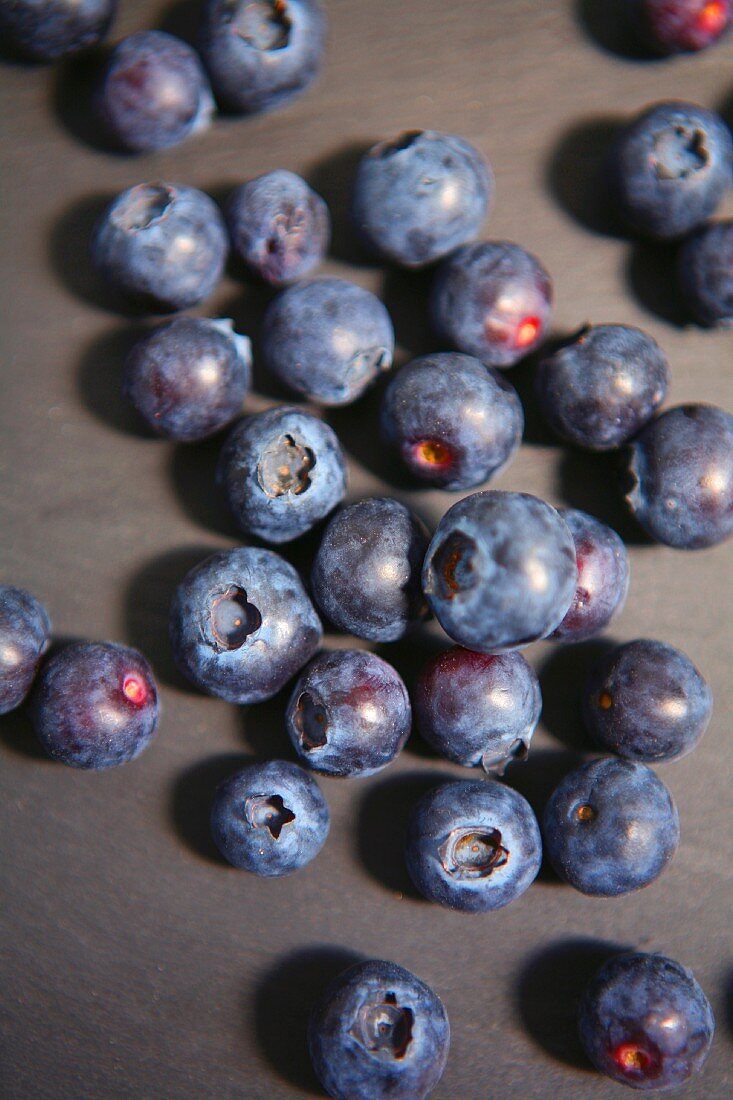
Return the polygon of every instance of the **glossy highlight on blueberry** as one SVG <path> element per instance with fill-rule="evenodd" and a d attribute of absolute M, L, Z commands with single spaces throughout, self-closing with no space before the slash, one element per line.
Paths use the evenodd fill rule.
<path fill-rule="evenodd" d="M 117 0 L 0 0 L 0 37 L 7 46 L 20 56 L 34 61 L 49 62 L 74 54 L 93 46 L 106 36 L 117 9 Z"/>
<path fill-rule="evenodd" d="M 559 513 L 569 528 L 575 544 L 578 579 L 572 603 L 561 623 L 549 636 L 551 640 L 569 643 L 583 641 L 601 632 L 624 607 L 629 587 L 629 557 L 622 539 L 606 524 L 582 511 L 571 509 L 560 509 Z"/>
<path fill-rule="evenodd" d="M 39 601 L 25 590 L 6 584 L 0 584 L 0 715 L 8 713 L 20 705 L 28 695 L 42 658 L 50 643 L 51 622 L 47 611 Z"/>

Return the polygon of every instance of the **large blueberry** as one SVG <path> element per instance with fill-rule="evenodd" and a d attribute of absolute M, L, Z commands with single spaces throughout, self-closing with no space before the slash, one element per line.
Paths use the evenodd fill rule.
<path fill-rule="evenodd" d="M 97 227 L 92 242 L 92 257 L 101 274 L 112 284 L 133 297 L 163 309 L 177 310 L 191 307 L 204 300 L 213 290 L 221 276 L 228 251 L 228 237 L 220 212 L 211 198 L 199 190 L 184 185 L 153 182 L 135 186 L 124 191 L 111 203 Z"/>
<path fill-rule="evenodd" d="M 494 190 L 493 176 L 487 162 L 473 146 L 457 136 L 421 130 L 405 132 L 393 139 L 379 143 L 369 150 L 359 163 L 354 186 L 352 212 L 356 227 L 368 246 L 387 260 L 412 268 L 428 264 L 448 254 L 477 235 L 488 214 Z"/>
<path fill-rule="evenodd" d="M 580 1038 L 586 1053 L 597 1069 L 619 1083 L 636 1089 L 657 1091 L 680 1087 L 702 1068 L 710 1051 L 715 1025 L 710 1004 L 693 974 L 677 962 L 660 954 L 629 953 L 614 957 L 605 964 L 591 981 L 580 1004 L 578 1021 Z M 699 1096 L 709 1095 L 703 1086 Z"/>
<path fill-rule="evenodd" d="M 406 506 L 391 498 L 371 498 L 343 507 L 329 522 L 314 561 L 312 583 L 315 600 L 326 616 L 341 630 L 372 641 L 393 641 L 403 636 L 416 622 L 425 617 L 426 607 L 420 584 L 420 570 L 428 540 L 424 526 Z"/>
<path fill-rule="evenodd" d="M 326 18 L 317 0 L 206 0 L 201 37 L 201 52 L 220 105 L 232 113 L 251 113 L 276 108 L 303 92 L 318 74 L 324 54 L 326 39 Z"/>
<path fill-rule="evenodd" d="M 502 240 L 465 245 L 441 264 L 434 280 L 430 301 L 431 318 L 438 334 L 458 350 L 474 356 L 490 366 L 501 368 L 512 366 L 536 348 L 543 339 L 550 321 L 553 292 L 550 276 L 537 258 L 517 244 Z"/>
<path fill-rule="evenodd" d="M 384 437 L 397 451 L 402 461 L 412 475 L 422 481 L 449 490 L 473 488 L 497 474 L 513 457 L 521 442 L 524 420 L 522 405 L 514 389 L 474 358 L 458 353 L 439 353 L 415 359 L 401 368 L 386 388 L 381 411 L 381 424 Z"/>
<path fill-rule="evenodd" d="M 319 853 L 327 838 L 330 818 L 327 804 L 314 778 L 302 768 L 290 762 L 271 760 L 244 768 L 222 782 L 216 790 L 211 813 L 212 837 L 221 854 L 232 866 L 264 876 L 277 877 L 293 872 L 308 863 Z"/>
<path fill-rule="evenodd" d="M 242 530 L 274 543 L 290 541 L 309 530 L 341 502 L 346 492 L 347 467 L 336 433 L 324 422 L 307 411 L 287 406 L 280 406 L 247 417 L 232 429 L 222 451 L 218 472 L 232 512 Z"/>
<path fill-rule="evenodd" d="M 693 317 L 702 325 L 728 327 L 733 325 L 733 220 L 725 220 L 703 226 L 683 242 L 678 259 L 678 279 L 682 296 Z"/>
<path fill-rule="evenodd" d="M 240 414 L 250 386 L 251 372 L 251 352 L 249 339 L 234 332 L 232 320 L 180 317 L 158 327 L 136 344 L 127 358 L 123 387 L 124 394 L 157 433 L 178 441 L 194 441 L 204 439 L 222 429 Z"/>
<path fill-rule="evenodd" d="M 0 37 L 3 43 L 22 56 L 37 61 L 51 61 L 93 46 L 106 35 L 117 9 L 117 0 L 0 0 Z"/>
<path fill-rule="evenodd" d="M 485 655 L 456 646 L 434 658 L 421 670 L 414 695 L 415 713 L 419 732 L 439 753 L 460 764 L 501 773 L 510 761 L 525 758 L 541 714 L 542 701 L 539 683 L 535 672 L 521 654 Z"/>
<path fill-rule="evenodd" d="M 287 730 L 295 748 L 301 758 L 317 771 L 338 776 L 364 776 L 372 774 L 387 766 L 404 746 L 411 728 L 411 707 L 406 687 L 394 667 L 369 651 L 339 650 L 317 655 L 300 676 L 291 695 L 286 714 Z"/>
<path fill-rule="evenodd" d="M 729 26 L 733 15 L 731 0 L 624 0 L 634 28 L 644 42 L 657 52 L 666 55 L 700 51 L 717 42 Z"/>
<path fill-rule="evenodd" d="M 188 44 L 172 35 L 159 31 L 142 31 L 123 40 L 112 51 L 99 92 L 98 105 L 103 123 L 113 139 L 123 148 L 133 152 L 142 152 L 164 148 L 178 144 L 210 124 L 215 107 L 208 81 L 198 56 Z"/>
<path fill-rule="evenodd" d="M 336 978 L 312 1013 L 308 1031 L 308 1044 L 315 1072 L 329 1096 L 337 1100 L 424 1100 L 434 1089 L 443 1073 L 448 1056 L 450 1037 L 448 1017 L 441 1001 L 429 987 L 409 971 L 391 962 L 372 960 L 351 967 Z"/>
<path fill-rule="evenodd" d="M 308 274 L 323 261 L 330 239 L 330 217 L 326 203 L 299 175 L 280 169 L 255 178 L 235 189 L 227 204 L 227 219 L 234 250 L 248 267 L 267 282 L 275 286 L 287 284 Z"/>
<path fill-rule="evenodd" d="M 568 774 L 553 791 L 546 808 L 544 820 L 544 837 L 547 853 L 558 875 L 582 893 L 594 896 L 618 896 L 645 887 L 660 875 L 675 853 L 679 840 L 679 819 L 671 794 L 650 768 L 642 764 L 614 758 L 602 758 L 587 763 Z"/>
<path fill-rule="evenodd" d="M 629 560 L 625 545 L 616 532 L 599 520 L 581 511 L 572 509 L 559 509 L 560 514 L 570 530 L 575 546 L 578 578 L 572 602 L 561 623 L 549 636 L 553 640 L 567 643 L 583 641 L 602 631 L 623 608 L 629 588 Z"/>
<path fill-rule="evenodd" d="M 100 770 L 123 764 L 139 755 L 155 734 L 159 712 L 157 687 L 147 660 L 136 650 L 114 643 L 73 643 L 65 646 L 44 664 L 31 695 L 31 715 L 35 731 L 43 747 L 52 758 L 75 768 Z"/>
<path fill-rule="evenodd" d="M 176 590 L 171 609 L 170 630 L 173 653 L 183 673 L 203 690 L 232 702 L 243 704 L 258 702 L 274 696 L 312 657 L 321 643 L 322 627 L 295 569 L 273 551 L 249 547 L 217 552 L 189 572 Z"/>
<path fill-rule="evenodd" d="M 702 223 L 712 215 L 733 182 L 733 139 L 723 120 L 715 113 L 694 104 L 672 101 L 651 105 L 621 131 L 610 152 L 608 170 L 619 211 L 630 228 L 640 234 L 663 239 L 680 237 Z"/>
<path fill-rule="evenodd" d="M 508 904 L 525 892 L 537 876 L 541 862 L 541 839 L 539 827 L 532 809 L 522 796 L 496 779 L 481 782 L 457 781 L 443 784 L 421 798 L 413 810 L 408 827 L 406 845 L 407 868 L 416 887 L 427 898 L 452 908 L 470 912 L 495 910 Z"/>
<path fill-rule="evenodd" d="M 627 500 L 638 522 L 655 540 L 680 549 L 696 549 L 715 545 L 733 534 L 733 416 L 716 406 L 686 405 L 669 409 L 647 426 L 631 445 L 629 467 L 630 488 Z"/>
<path fill-rule="evenodd" d="M 486 654 L 520 648 L 551 633 L 560 624 L 570 605 L 575 591 L 578 575 L 574 542 L 570 530 L 554 508 L 530 494 L 499 491 L 486 491 L 469 495 L 451 507 L 442 518 L 430 543 L 423 568 L 423 588 L 429 604 L 447 635 L 463 646 Z"/>
<path fill-rule="evenodd" d="M 338 278 L 321 278 L 295 285 L 281 292 L 269 306 L 264 317 L 261 344 L 265 363 L 279 379 L 294 391 L 324 405 L 342 405 L 352 402 L 385 371 L 392 366 L 394 347 L 394 330 L 387 310 L 377 296 L 357 285 Z"/>
<path fill-rule="evenodd" d="M 669 382 L 669 368 L 666 356 L 654 339 L 633 326 L 613 324 L 585 328 L 574 340 L 539 363 L 536 379 L 536 390 L 543 414 L 551 427 L 561 438 L 579 447 L 597 451 L 604 451 L 618 447 L 638 432 L 651 418 L 665 397 Z"/>
<path fill-rule="evenodd" d="M 680 758 L 695 748 L 709 724 L 713 705 L 712 692 L 703 677 L 685 654 L 671 646 L 654 640 L 640 639 L 622 645 L 603 658 L 591 673 L 583 692 L 583 713 L 586 726 L 593 739 L 603 750 L 614 752 L 625 758 L 650 763 Z"/>
<path fill-rule="evenodd" d="M 42 657 L 49 645 L 51 626 L 49 615 L 43 605 L 25 590 L 6 584 L 0 584 L 0 715 L 10 712 L 22 703 L 30 690 Z"/>

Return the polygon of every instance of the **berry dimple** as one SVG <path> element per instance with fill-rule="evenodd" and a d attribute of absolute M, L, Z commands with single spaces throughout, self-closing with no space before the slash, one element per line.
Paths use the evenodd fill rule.
<path fill-rule="evenodd" d="M 515 341 L 517 348 L 525 348 L 529 346 L 536 340 L 541 328 L 541 323 L 540 319 L 534 316 L 523 318 L 517 327 Z"/>
<path fill-rule="evenodd" d="M 124 695 L 129 702 L 136 706 L 143 706 L 147 700 L 149 694 L 147 686 L 142 679 L 135 675 L 131 674 L 124 678 L 122 689 Z"/>

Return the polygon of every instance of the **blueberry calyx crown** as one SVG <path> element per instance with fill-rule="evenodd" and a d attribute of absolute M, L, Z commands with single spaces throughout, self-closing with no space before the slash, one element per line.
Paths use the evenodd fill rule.
<path fill-rule="evenodd" d="M 113 221 L 123 229 L 131 233 L 148 229 L 156 222 L 165 216 L 175 197 L 174 189 L 162 183 L 151 183 L 133 187 L 116 208 L 113 214 Z"/>
<path fill-rule="evenodd" d="M 257 607 L 249 601 L 245 590 L 237 586 L 231 586 L 212 600 L 209 611 L 209 623 L 211 636 L 214 647 L 219 651 L 240 649 L 249 636 L 256 632 L 262 626 L 262 617 Z"/>
<path fill-rule="evenodd" d="M 299 735 L 299 739 L 304 750 L 310 751 L 327 745 L 328 713 L 325 707 L 308 692 L 303 692 L 298 699 L 296 706 L 295 723 Z"/>
<path fill-rule="evenodd" d="M 232 12 L 230 23 L 234 33 L 251 47 L 262 52 L 269 52 L 285 48 L 289 43 L 292 23 L 288 13 L 286 0 L 259 0 L 242 6 L 236 0 L 232 0 L 229 6 Z"/>
<path fill-rule="evenodd" d="M 505 865 L 509 858 L 509 851 L 502 844 L 502 833 L 495 828 L 467 827 L 454 829 L 439 848 L 439 854 L 444 870 L 456 879 L 476 879 L 489 877 L 494 870 Z"/>
<path fill-rule="evenodd" d="M 677 124 L 672 127 L 661 131 L 655 138 L 652 159 L 656 176 L 661 180 L 670 180 L 685 179 L 706 167 L 710 159 L 705 134 L 698 128 L 692 129 L 681 124 Z"/>
<path fill-rule="evenodd" d="M 267 828 L 274 840 L 278 840 L 284 827 L 295 820 L 296 814 L 285 805 L 282 796 L 275 794 L 270 795 L 256 795 L 248 797 L 245 802 L 245 819 L 252 828 Z"/>
<path fill-rule="evenodd" d="M 369 1053 L 382 1060 L 401 1060 L 406 1054 L 412 1039 L 414 1013 L 410 1008 L 398 1004 L 396 994 L 388 990 L 382 1000 L 364 1002 L 360 1007 L 349 1033 Z"/>
<path fill-rule="evenodd" d="M 258 481 L 264 493 L 271 499 L 279 498 L 289 493 L 295 496 L 305 493 L 311 484 L 310 474 L 316 464 L 316 458 L 314 452 L 306 446 L 298 443 L 293 435 L 287 433 L 266 449 L 258 466 Z"/>
<path fill-rule="evenodd" d="M 458 594 L 472 587 L 474 582 L 473 571 L 473 560 L 476 549 L 473 539 L 458 530 L 448 536 L 438 548 L 433 557 L 433 572 L 436 590 L 444 599 L 452 599 Z"/>

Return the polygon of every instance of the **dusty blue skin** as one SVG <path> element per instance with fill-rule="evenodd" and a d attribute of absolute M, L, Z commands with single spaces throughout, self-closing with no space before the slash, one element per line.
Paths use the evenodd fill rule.
<path fill-rule="evenodd" d="M 36 61 L 52 61 L 95 45 L 106 35 L 117 9 L 117 0 L 0 0 L 0 37 L 5 45 L 24 57 Z"/>
<path fill-rule="evenodd" d="M 320 646 L 322 634 L 319 620 L 295 569 L 273 551 L 249 547 L 217 552 L 189 572 L 176 591 L 171 607 L 170 632 L 174 656 L 183 673 L 204 691 L 238 704 L 257 703 L 273 696 L 308 662 Z"/>
<path fill-rule="evenodd" d="M 717 42 L 731 24 L 732 6 L 730 0 L 717 0 L 714 5 L 705 0 L 625 0 L 625 7 L 634 28 L 642 40 L 659 54 L 666 55 L 699 51 L 707 48 Z"/>
<path fill-rule="evenodd" d="M 330 520 L 315 558 L 311 578 L 314 597 L 321 610 L 339 629 L 371 641 L 395 641 L 426 615 L 426 607 L 420 584 L 420 571 L 428 541 L 427 533 L 421 522 L 406 506 L 391 498 L 371 498 L 344 507 Z"/>
<path fill-rule="evenodd" d="M 369 248 L 388 261 L 411 268 L 421 267 L 443 257 L 475 237 L 486 219 L 493 198 L 494 184 L 491 168 L 474 147 L 459 137 L 428 130 L 406 132 L 372 147 L 361 160 L 356 173 L 352 203 L 352 216 L 357 229 Z"/>
<path fill-rule="evenodd" d="M 105 128 L 118 145 L 131 152 L 144 152 L 176 145 L 209 126 L 215 109 L 214 99 L 205 73 L 197 54 L 188 44 L 172 35 L 159 31 L 142 31 L 123 40 L 112 51 L 99 92 L 98 107 Z"/>
<path fill-rule="evenodd" d="M 254 273 L 273 286 L 285 285 L 307 275 L 322 262 L 329 244 L 331 227 L 328 208 L 324 200 L 299 176 L 286 170 L 276 170 L 251 180 L 234 190 L 227 205 L 227 218 L 233 249 Z"/>
<path fill-rule="evenodd" d="M 559 513 L 569 528 L 575 544 L 578 579 L 572 603 L 561 623 L 550 635 L 550 640 L 568 643 L 583 641 L 601 632 L 624 607 L 629 587 L 629 560 L 625 545 L 617 533 L 605 524 L 584 512 L 572 509 L 560 509 Z"/>
<path fill-rule="evenodd" d="M 300 676 L 291 695 L 286 714 L 287 731 L 300 758 L 316 771 L 337 776 L 368 776 L 386 767 L 403 748 L 411 729 L 411 707 L 406 687 L 394 667 L 369 651 L 339 650 L 317 655 Z"/>
<path fill-rule="evenodd" d="M 613 897 L 629 893 L 648 885 L 660 875 L 675 853 L 679 840 L 679 819 L 671 794 L 650 768 L 642 764 L 614 758 L 602 758 L 586 763 L 566 776 L 552 793 L 545 811 L 543 831 L 546 850 L 558 875 L 580 892 L 592 896 Z"/>
<path fill-rule="evenodd" d="M 394 347 L 394 330 L 387 310 L 376 296 L 359 286 L 338 278 L 321 278 L 295 285 L 281 292 L 268 307 L 263 322 L 261 345 L 266 365 L 289 388 L 323 405 L 336 406 L 351 403 L 385 371 L 392 366 Z"/>
<path fill-rule="evenodd" d="M 442 1002 L 428 986 L 409 971 L 391 962 L 373 960 L 352 966 L 336 978 L 312 1013 L 308 1031 L 308 1044 L 314 1069 L 327 1094 L 335 1100 L 422 1100 L 430 1095 L 443 1073 L 448 1056 L 450 1040 L 449 1020 Z"/>
<path fill-rule="evenodd" d="M 714 223 L 700 228 L 685 241 L 680 250 L 678 262 L 678 278 L 681 294 L 692 315 L 700 324 L 710 327 L 730 327 L 733 323 L 733 219 Z"/>
<path fill-rule="evenodd" d="M 156 732 L 159 710 L 157 687 L 148 661 L 137 650 L 113 643 L 72 643 L 63 648 L 45 663 L 38 677 L 31 696 L 31 716 L 36 734 L 44 749 L 53 759 L 75 768 L 100 770 L 123 764 L 137 757 L 149 743 Z"/>
<path fill-rule="evenodd" d="M 381 410 L 381 428 L 385 440 L 395 448 L 408 471 L 420 481 L 449 490 L 473 488 L 494 476 L 511 460 L 521 443 L 524 421 L 522 405 L 514 389 L 474 358 L 458 353 L 439 353 L 415 359 L 399 369 L 386 389 Z"/>
<path fill-rule="evenodd" d="M 214 289 L 222 274 L 228 251 L 228 238 L 221 214 L 212 199 L 199 190 L 184 185 L 153 182 L 135 186 L 121 193 L 110 205 L 97 227 L 92 242 L 92 257 L 101 274 L 112 284 L 134 298 L 164 309 L 175 310 L 189 308 L 204 300 Z"/>
<path fill-rule="evenodd" d="M 504 368 L 512 366 L 538 346 L 546 333 L 551 316 L 553 292 L 550 276 L 537 258 L 517 244 L 503 241 L 488 241 L 464 246 L 442 263 L 437 272 L 430 296 L 430 311 L 433 325 L 439 335 L 460 351 L 474 356 L 491 367 Z"/>
<path fill-rule="evenodd" d="M 520 794 L 495 779 L 481 782 L 460 781 L 445 783 L 421 798 L 413 810 L 408 827 L 406 845 L 407 868 L 416 887 L 426 898 L 452 908 L 468 912 L 484 912 L 504 907 L 526 891 L 539 873 L 542 851 L 540 830 L 531 807 Z"/>
<path fill-rule="evenodd" d="M 627 500 L 638 522 L 655 540 L 680 549 L 697 549 L 717 544 L 733 534 L 733 416 L 716 406 L 687 405 L 670 408 L 647 426 L 631 445 L 629 464 L 630 489 Z"/>
<path fill-rule="evenodd" d="M 439 753 L 451 760 L 469 767 L 480 767 L 501 774 L 509 762 L 525 758 L 542 709 L 540 686 L 535 671 L 519 653 L 492 656 L 478 653 L 456 646 L 436 656 L 422 669 L 414 693 L 415 715 L 419 732 Z"/>
<path fill-rule="evenodd" d="M 217 477 L 225 492 L 232 512 L 241 529 L 276 544 L 287 542 L 306 532 L 327 515 L 344 499 L 347 483 L 347 468 L 338 438 L 328 424 L 304 410 L 283 405 L 247 417 L 233 428 L 222 450 Z"/>
<path fill-rule="evenodd" d="M 204 439 L 222 429 L 240 414 L 251 382 L 251 352 L 249 339 L 234 332 L 231 319 L 213 320 L 206 318 L 179 317 L 158 327 L 136 344 L 128 356 L 123 383 L 123 392 L 156 433 L 177 441 L 195 441 Z"/>
<path fill-rule="evenodd" d="M 580 1038 L 586 1053 L 597 1069 L 619 1083 L 636 1089 L 657 1091 L 680 1087 L 703 1068 L 713 1040 L 715 1023 L 710 1004 L 693 974 L 677 962 L 660 954 L 630 953 L 614 957 L 601 968 L 589 985 L 580 1004 L 578 1021 Z"/>
<path fill-rule="evenodd" d="M 46 608 L 27 591 L 7 584 L 0 584 L 0 715 L 10 712 L 22 703 L 30 690 L 42 657 L 50 642 L 51 623 Z"/>
<path fill-rule="evenodd" d="M 233 866 L 262 876 L 279 877 L 293 872 L 313 860 L 325 843 L 329 829 L 330 817 L 327 803 L 314 778 L 295 763 L 271 760 L 244 768 L 220 783 L 216 791 L 211 813 L 211 830 L 213 839 L 222 856 Z"/>
<path fill-rule="evenodd" d="M 709 724 L 713 707 L 712 692 L 703 677 L 685 654 L 671 646 L 654 640 L 642 639 L 623 644 L 603 658 L 591 673 L 583 693 L 583 715 L 588 732 L 603 751 L 613 752 L 627 759 L 653 763 L 681 758 L 695 748 Z"/>
<path fill-rule="evenodd" d="M 205 6 L 200 42 L 200 49 L 220 106 L 233 113 L 250 113 L 273 109 L 302 93 L 312 82 L 320 69 L 325 49 L 327 28 L 325 14 L 316 0 L 208 0 Z"/>
<path fill-rule="evenodd" d="M 631 230 L 642 235 L 662 239 L 678 238 L 701 224 L 712 215 L 733 182 L 733 139 L 723 120 L 713 112 L 694 104 L 673 101 L 656 104 L 646 109 L 620 133 L 610 152 L 608 171 L 620 214 Z"/>
<path fill-rule="evenodd" d="M 633 326 L 613 324 L 585 328 L 572 342 L 540 362 L 536 377 L 536 393 L 545 418 L 558 437 L 579 447 L 596 451 L 605 451 L 619 447 L 639 431 L 652 417 L 666 395 L 670 375 L 667 357 L 654 339 Z"/>
<path fill-rule="evenodd" d="M 498 653 L 522 647 L 551 633 L 563 619 L 574 596 L 577 579 L 575 547 L 571 533 L 554 508 L 530 494 L 498 491 L 486 491 L 468 496 L 451 507 L 442 518 L 430 543 L 423 567 L 423 588 L 431 609 L 450 638 L 469 649 L 485 653 Z"/>

